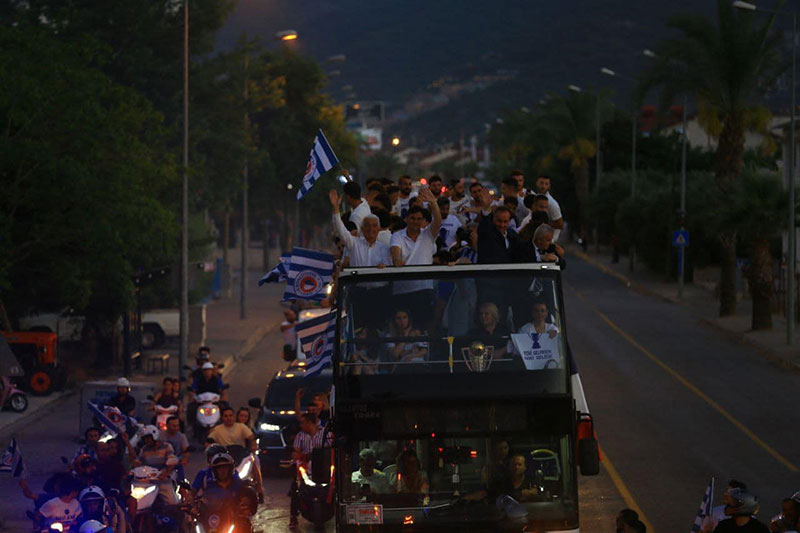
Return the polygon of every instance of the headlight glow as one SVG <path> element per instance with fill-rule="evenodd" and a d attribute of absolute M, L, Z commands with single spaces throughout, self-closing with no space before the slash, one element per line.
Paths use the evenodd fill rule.
<path fill-rule="evenodd" d="M 240 479 L 242 479 L 246 478 L 249 473 L 251 466 L 251 461 L 246 461 L 241 465 L 241 469 L 239 471 L 239 475 Z"/>
<path fill-rule="evenodd" d="M 259 427 L 260 431 L 278 431 L 280 430 L 280 426 L 275 424 L 267 423 L 261 423 Z"/>
<path fill-rule="evenodd" d="M 59 522 L 55 522 L 49 526 L 51 530 L 62 531 L 63 533 L 63 525 Z"/>
<path fill-rule="evenodd" d="M 136 486 L 131 488 L 131 496 L 138 500 L 142 499 L 144 497 L 157 489 L 157 487 L 153 485 L 146 487 Z"/>

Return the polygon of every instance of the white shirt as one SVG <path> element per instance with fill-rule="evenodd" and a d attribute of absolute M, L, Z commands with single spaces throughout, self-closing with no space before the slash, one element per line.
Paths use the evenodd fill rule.
<path fill-rule="evenodd" d="M 387 245 L 387 247 L 390 246 L 391 238 L 392 234 L 390 230 L 386 229 L 379 231 L 377 238 L 377 241 Z"/>
<path fill-rule="evenodd" d="M 287 328 L 282 331 L 282 335 L 284 344 L 288 344 L 295 348 L 296 346 L 297 336 L 296 332 L 295 325 L 287 321 L 283 321 L 281 326 L 292 326 Z"/>
<path fill-rule="evenodd" d="M 351 474 L 351 482 L 360 486 L 360 485 L 369 484 L 371 492 L 381 494 L 390 492 L 390 486 L 386 475 L 373 469 L 373 474 L 368 477 L 364 476 L 359 469 Z"/>
<path fill-rule="evenodd" d="M 407 228 L 396 232 L 392 235 L 391 242 L 391 248 L 397 247 L 400 248 L 402 258 L 406 265 L 431 265 L 436 250 L 435 237 L 431 232 L 429 227 L 421 230 L 416 240 L 411 239 L 407 234 Z M 394 282 L 394 294 L 403 294 L 428 289 L 433 289 L 433 280 L 421 280 L 419 281 L 398 281 Z"/>
<path fill-rule="evenodd" d="M 443 238 L 445 242 L 445 246 L 449 248 L 455 241 L 457 230 L 461 227 L 462 223 L 458 217 L 450 213 L 442 222 L 439 233 L 439 236 Z"/>
<path fill-rule="evenodd" d="M 372 212 L 371 211 L 370 207 L 366 200 L 362 198 L 360 204 L 350 212 L 349 221 L 353 222 L 360 233 L 361 229 L 361 225 L 364 217 Z"/>
<path fill-rule="evenodd" d="M 333 228 L 336 235 L 344 242 L 346 250 L 349 252 L 350 266 L 355 267 L 362 267 L 377 266 L 378 264 L 391 265 L 392 263 L 389 250 L 389 246 L 377 240 L 371 246 L 363 236 L 355 237 L 349 233 L 338 215 L 334 214 L 332 217 Z"/>
<path fill-rule="evenodd" d="M 562 214 L 559 203 L 553 198 L 549 191 L 545 194 L 548 198 L 548 216 L 550 221 L 556 221 L 562 218 Z M 561 231 L 559 228 L 554 230 L 553 242 L 557 242 Z"/>
<path fill-rule="evenodd" d="M 67 504 L 56 497 L 43 504 L 39 511 L 43 516 L 47 525 L 57 522 L 62 522 L 65 531 L 69 529 L 71 525 L 76 525 L 82 512 L 80 504 L 77 498 L 75 498 Z"/>
<path fill-rule="evenodd" d="M 397 201 L 393 207 L 393 211 L 395 214 L 404 218 L 406 213 L 408 209 L 410 198 L 412 197 L 411 194 L 408 198 L 404 198 L 401 196 L 399 196 Z"/>
<path fill-rule="evenodd" d="M 450 213 L 456 216 L 460 219 L 462 224 L 466 222 L 466 217 L 458 212 L 463 206 L 469 206 L 470 202 L 470 199 L 466 194 L 462 199 L 458 200 L 450 199 Z"/>

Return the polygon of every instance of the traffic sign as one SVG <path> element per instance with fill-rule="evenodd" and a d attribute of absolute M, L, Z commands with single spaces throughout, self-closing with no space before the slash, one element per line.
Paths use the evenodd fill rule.
<path fill-rule="evenodd" d="M 682 230 L 677 230 L 673 232 L 672 241 L 672 245 L 675 247 L 684 247 L 689 246 L 689 234 L 688 230 Z"/>

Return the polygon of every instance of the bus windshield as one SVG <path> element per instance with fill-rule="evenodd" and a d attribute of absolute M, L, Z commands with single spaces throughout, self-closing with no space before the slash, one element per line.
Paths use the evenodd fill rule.
<path fill-rule="evenodd" d="M 425 438 L 354 441 L 348 444 L 338 458 L 344 484 L 341 503 L 345 508 L 345 516 L 354 516 L 346 511 L 348 506 L 357 508 L 366 504 L 380 506 L 382 523 L 387 525 L 415 523 L 419 526 L 444 526 L 456 523 L 495 523 L 498 527 L 510 520 L 522 520 L 534 526 L 577 524 L 577 511 L 574 473 L 569 434 L 545 433 L 520 434 L 510 436 L 439 438 L 434 435 Z"/>
<path fill-rule="evenodd" d="M 525 270 L 460 270 L 440 268 L 409 275 L 392 270 L 392 281 L 375 281 L 376 277 L 362 276 L 344 277 L 340 294 L 339 362 L 340 372 L 346 375 L 376 376 L 393 374 L 512 373 L 554 370 L 564 372 L 567 363 L 561 305 L 556 272 Z"/>

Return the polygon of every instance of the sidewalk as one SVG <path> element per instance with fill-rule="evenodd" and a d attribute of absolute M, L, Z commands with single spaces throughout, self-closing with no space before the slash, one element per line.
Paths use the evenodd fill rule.
<path fill-rule="evenodd" d="M 212 361 L 224 364 L 223 375 L 229 372 L 235 365 L 237 360 L 250 352 L 266 334 L 278 328 L 283 318 L 283 309 L 279 302 L 284 290 L 283 284 L 269 284 L 259 287 L 256 282 L 263 274 L 260 269 L 248 271 L 247 290 L 247 319 L 240 319 L 239 277 L 237 271 L 234 276 L 233 297 L 209 301 L 206 312 L 207 336 L 206 344 L 212 349 Z M 0 431 L 34 415 L 43 413 L 45 409 L 54 408 L 67 398 L 74 398 L 83 381 L 114 380 L 122 374 L 121 364 L 116 364 L 103 373 L 89 371 L 73 386 L 44 397 L 29 396 L 29 408 L 21 414 L 8 411 L 0 411 Z M 143 353 L 141 367 L 135 368 L 129 377 L 133 381 L 149 381 L 157 384 L 159 389 L 163 376 L 178 376 L 178 339 L 170 339 L 163 347 Z M 169 353 L 170 357 L 164 373 L 147 374 L 145 361 L 149 354 Z M 194 367 L 194 354 L 188 354 L 186 364 Z"/>
<path fill-rule="evenodd" d="M 698 317 L 699 322 L 712 328 L 737 342 L 752 346 L 759 355 L 780 366 L 789 370 L 800 371 L 800 328 L 796 328 L 794 346 L 788 346 L 786 342 L 786 319 L 782 316 L 773 314 L 773 329 L 768 331 L 752 331 L 751 326 L 751 300 L 747 298 L 739 299 L 736 316 L 720 318 L 718 314 L 718 299 L 714 292 L 714 283 L 709 281 L 685 284 L 682 297 L 679 298 L 677 280 L 668 282 L 641 263 L 637 264 L 634 272 L 630 272 L 627 256 L 622 256 L 617 264 L 612 262 L 610 250 L 601 247 L 598 254 L 591 245 L 585 253 L 577 244 L 570 243 L 565 245 L 568 254 L 583 260 L 608 275 L 616 278 L 630 288 L 639 292 L 690 308 Z"/>

